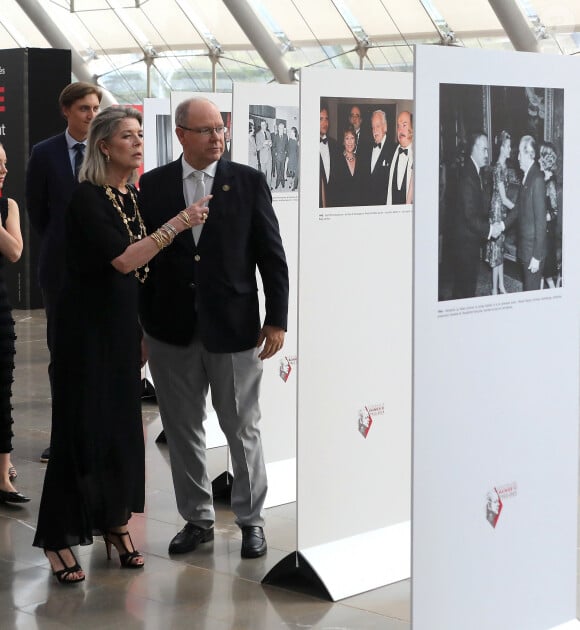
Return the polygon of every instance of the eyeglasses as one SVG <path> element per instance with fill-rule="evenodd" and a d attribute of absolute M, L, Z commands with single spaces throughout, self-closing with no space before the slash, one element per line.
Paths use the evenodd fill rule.
<path fill-rule="evenodd" d="M 225 126 L 212 127 L 194 128 L 190 128 L 186 126 L 182 125 L 178 125 L 178 127 L 187 131 L 195 132 L 202 136 L 207 137 L 211 136 L 214 132 L 218 135 L 223 135 L 225 128 Z"/>

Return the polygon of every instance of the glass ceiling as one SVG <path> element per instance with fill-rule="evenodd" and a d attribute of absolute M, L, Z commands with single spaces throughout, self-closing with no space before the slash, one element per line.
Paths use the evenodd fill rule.
<path fill-rule="evenodd" d="M 122 103 L 140 103 L 145 96 L 165 96 L 172 90 L 209 91 L 231 91 L 233 81 L 271 82 L 274 76 L 222 0 L 3 0 L 0 15 L 0 48 L 31 47 L 51 47 L 46 25 L 56 26 L 84 60 L 90 73 Z M 308 66 L 404 71 L 412 68 L 412 46 L 417 43 L 450 44 L 471 47 L 508 49 L 513 48 L 487 0 L 238 0 L 249 5 L 283 54 L 287 66 L 296 69 Z M 560 54 L 577 54 L 580 50 L 580 2 L 576 0 L 515 0 L 538 38 L 542 52 Z M 38 28 L 20 5 L 42 12 Z"/>

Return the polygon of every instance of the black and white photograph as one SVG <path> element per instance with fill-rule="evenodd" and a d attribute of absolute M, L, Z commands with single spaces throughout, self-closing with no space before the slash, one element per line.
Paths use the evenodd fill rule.
<path fill-rule="evenodd" d="M 300 141 L 299 110 L 298 106 L 250 105 L 249 110 L 248 133 L 248 165 L 263 172 L 273 194 L 297 192 L 300 178 L 299 169 L 299 151 Z"/>
<path fill-rule="evenodd" d="M 411 101 L 376 99 L 320 98 L 320 107 L 319 208 L 364 206 L 401 205 L 413 203 L 413 117 Z"/>
<path fill-rule="evenodd" d="M 552 88 L 479 85 L 440 84 L 439 237 L 439 301 L 541 290 L 557 289 L 563 285 L 562 253 L 563 199 L 562 190 L 564 121 L 564 90 Z"/>
<path fill-rule="evenodd" d="M 231 111 L 220 111 L 224 125 L 224 147 L 223 158 L 231 161 L 232 157 L 232 115 Z"/>

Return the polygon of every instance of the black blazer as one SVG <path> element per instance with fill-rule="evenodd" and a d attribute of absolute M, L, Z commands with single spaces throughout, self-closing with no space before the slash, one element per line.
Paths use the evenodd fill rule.
<path fill-rule="evenodd" d="M 465 158 L 465 163 L 460 175 L 456 222 L 457 248 L 470 247 L 474 244 L 478 246 L 486 240 L 490 230 L 489 215 L 489 209 L 486 204 L 482 183 L 473 160 L 469 156 Z"/>
<path fill-rule="evenodd" d="M 47 290 L 57 290 L 62 285 L 65 263 L 65 213 L 77 184 L 75 180 L 64 132 L 34 145 L 29 159 L 26 177 L 26 200 L 28 215 L 31 223 L 41 238 L 41 243 L 39 255 L 38 277 L 41 288 Z"/>
<path fill-rule="evenodd" d="M 359 165 L 359 157 L 360 157 L 361 175 L 365 182 L 366 194 L 366 205 L 385 205 L 387 200 L 389 173 L 394 152 L 396 145 L 386 139 L 380 151 L 379 157 L 372 172 L 371 171 L 372 150 L 373 144 L 369 145 L 366 150 L 361 152 L 360 156 L 357 153 L 357 169 Z"/>
<path fill-rule="evenodd" d="M 181 232 L 171 244 L 149 262 L 150 274 L 140 291 L 140 318 L 145 331 L 154 338 L 177 345 L 188 345 L 197 331 L 206 349 L 211 352 L 238 352 L 255 347 L 261 327 L 256 276 L 256 268 L 260 271 L 265 298 L 266 311 L 264 323 L 287 329 L 288 291 L 288 271 L 277 219 L 271 204 L 271 194 L 263 174 L 250 167 L 222 159 L 218 163 L 209 206 L 209 214 L 196 247 L 191 230 Z M 144 174 L 140 181 L 140 207 L 149 234 L 186 207 L 183 192 L 182 163 L 180 159 Z"/>
<path fill-rule="evenodd" d="M 521 187 L 515 207 L 508 215 L 505 222 L 507 230 L 517 218 L 518 224 L 518 233 L 517 258 L 527 266 L 532 257 L 539 261 L 545 259 L 547 246 L 546 234 L 546 196 L 544 175 L 536 161 L 530 167 L 525 182 Z"/>
<path fill-rule="evenodd" d="M 337 205 L 336 194 L 336 188 L 338 180 L 338 175 L 336 172 L 336 165 L 340 155 L 337 141 L 327 135 L 327 145 L 329 150 L 330 166 L 330 176 L 327 181 L 322 158 L 319 153 L 319 207 L 333 207 Z M 323 206 L 323 188 L 326 203 Z"/>

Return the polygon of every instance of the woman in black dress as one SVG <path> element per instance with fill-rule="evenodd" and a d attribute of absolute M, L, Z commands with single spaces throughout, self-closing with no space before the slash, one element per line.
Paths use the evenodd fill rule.
<path fill-rule="evenodd" d="M 70 547 L 91 544 L 95 534 L 104 536 L 108 558 L 113 545 L 117 549 L 122 568 L 141 568 L 145 562 L 142 554 L 133 547 L 127 525 L 133 512 L 142 512 L 144 508 L 144 445 L 140 402 L 141 334 L 137 314 L 138 283 L 146 281 L 149 260 L 172 241 L 176 234 L 204 222 L 207 216 L 206 197 L 187 208 L 147 238 L 138 208 L 137 191 L 131 184 L 143 154 L 141 114 L 134 109 L 115 107 L 103 111 L 92 121 L 78 187 L 68 208 L 66 219 L 66 277 L 58 307 L 54 356 L 54 393 L 50 460 L 47 467 L 34 545 L 43 548 L 58 582 L 68 584 L 83 581 L 85 576 Z"/>
<path fill-rule="evenodd" d="M 349 125 L 343 132 L 343 151 L 336 163 L 336 172 L 334 192 L 334 197 L 336 201 L 335 205 L 346 207 L 360 205 L 361 194 L 360 169 L 360 163 L 357 170 L 356 139 L 354 128 Z"/>
<path fill-rule="evenodd" d="M 6 197 L 0 197 L 0 365 L 0 503 L 23 503 L 30 500 L 16 490 L 12 483 L 16 476 L 15 470 L 11 463 L 10 456 L 12 449 L 12 428 L 11 385 L 13 381 L 15 342 L 14 322 L 5 284 L 1 271 L 6 261 L 15 262 L 19 260 L 23 249 L 18 206 L 14 200 Z M 0 143 L 0 191 L 2 190 L 7 173 L 7 160 L 4 148 Z"/>

